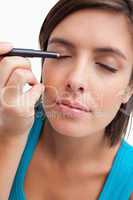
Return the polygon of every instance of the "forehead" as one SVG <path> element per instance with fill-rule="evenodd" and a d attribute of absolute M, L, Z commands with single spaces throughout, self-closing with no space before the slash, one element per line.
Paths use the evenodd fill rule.
<path fill-rule="evenodd" d="M 132 50 L 131 47 L 131 36 L 129 32 L 129 29 L 127 20 L 125 16 L 119 13 L 100 10 L 84 9 L 85 10 L 80 10 L 73 13 L 68 16 L 59 23 L 53 31 L 50 37 L 50 39 L 53 37 L 59 37 L 64 38 L 74 43 L 77 47 L 86 48 L 94 48 L 98 46 L 110 46 L 110 45 L 120 49 L 126 54 L 130 54 Z"/>

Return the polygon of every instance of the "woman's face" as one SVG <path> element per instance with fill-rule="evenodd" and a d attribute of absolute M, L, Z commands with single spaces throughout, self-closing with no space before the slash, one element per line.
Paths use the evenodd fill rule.
<path fill-rule="evenodd" d="M 131 40 L 127 20 L 125 16 L 115 13 L 110 12 L 85 9 L 87 10 L 81 10 L 74 13 L 65 18 L 60 24 L 56 26 L 49 39 L 47 50 L 58 52 L 65 57 L 58 59 L 45 59 L 43 66 L 42 76 L 45 87 L 45 91 L 43 99 L 44 107 L 47 116 L 52 127 L 59 133 L 67 136 L 80 137 L 87 136 L 91 134 L 102 133 L 107 125 L 111 122 L 119 110 L 121 103 L 126 103 L 130 97 L 130 93 L 127 92 L 129 79 L 132 69 L 132 57 Z M 74 107 L 77 102 L 86 107 L 86 111 L 72 108 L 62 105 L 67 102 L 72 103 Z M 61 99 L 66 99 L 60 106 L 56 104 L 56 100 L 60 102 Z M 126 91 L 127 96 L 123 96 Z"/>

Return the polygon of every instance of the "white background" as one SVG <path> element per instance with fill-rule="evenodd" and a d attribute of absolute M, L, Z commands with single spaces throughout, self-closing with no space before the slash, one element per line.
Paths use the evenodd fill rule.
<path fill-rule="evenodd" d="M 57 1 L 58 0 L 20 0 L 0 0 L 0 41 L 8 41 L 12 43 L 13 43 L 14 47 L 23 48 L 29 48 L 38 49 L 39 47 L 38 41 L 38 37 L 41 25 L 45 17 L 49 10 Z M 29 60 L 31 60 L 33 72 L 37 78 L 39 80 L 40 80 L 41 70 L 41 66 L 40 59 L 34 58 L 33 60 L 33 58 Z M 131 123 L 130 122 L 128 126 L 127 137 L 126 138 L 129 143 L 133 145 L 133 127 Z M 130 136 L 128 136 L 129 132 L 130 130 Z"/>

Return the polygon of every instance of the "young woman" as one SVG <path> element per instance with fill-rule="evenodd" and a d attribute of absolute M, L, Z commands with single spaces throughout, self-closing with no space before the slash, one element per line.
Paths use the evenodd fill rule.
<path fill-rule="evenodd" d="M 132 198 L 131 194 L 133 190 L 133 147 L 128 144 L 124 139 L 130 115 L 132 111 L 133 91 L 133 59 L 132 55 L 133 49 L 132 41 L 133 5 L 132 1 L 118 0 L 60 0 L 50 11 L 43 24 L 40 33 L 40 48 L 44 50 L 59 52 L 62 56 L 58 59 L 46 59 L 42 61 L 42 75 L 41 84 L 38 83 L 31 70 L 30 64 L 27 59 L 19 57 L 1 57 L 0 68 L 1 105 L 0 116 L 1 120 L 0 131 L 0 154 L 1 172 L 0 189 L 1 199 L 18 200 L 82 200 L 127 200 Z M 32 89 L 26 93 L 22 95 L 22 87 L 24 83 L 28 83 L 32 85 Z M 22 100 L 23 97 L 26 103 L 30 100 L 29 104 L 22 106 L 18 105 L 18 99 Z M 13 47 L 2 47 L 1 43 L 1 51 L 8 51 Z M 42 85 L 45 87 L 44 93 L 42 90 Z M 41 98 L 37 101 L 41 94 Z"/>

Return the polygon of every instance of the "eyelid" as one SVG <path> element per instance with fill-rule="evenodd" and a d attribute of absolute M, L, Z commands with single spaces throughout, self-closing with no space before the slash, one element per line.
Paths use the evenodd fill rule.
<path fill-rule="evenodd" d="M 49 44 L 47 48 L 48 49 L 50 49 L 50 51 L 54 51 L 52 50 L 57 51 L 60 53 L 60 54 L 64 52 L 65 55 L 65 51 L 67 53 L 68 52 L 67 48 L 60 46 L 54 46 L 54 44 Z M 52 47 L 52 45 L 53 45 L 53 46 Z"/>
<path fill-rule="evenodd" d="M 97 64 L 113 72 L 117 72 L 118 70 L 113 67 L 112 67 L 109 65 L 107 65 L 103 63 L 98 62 L 95 64 Z"/>
<path fill-rule="evenodd" d="M 108 64 L 105 64 L 101 62 L 97 62 L 96 64 L 100 64 L 106 67 L 106 66 L 112 68 L 114 68 L 115 70 L 115 68 Z"/>

